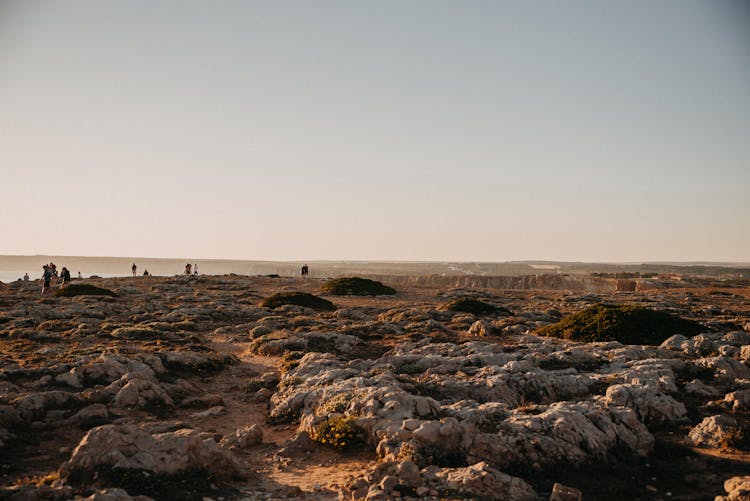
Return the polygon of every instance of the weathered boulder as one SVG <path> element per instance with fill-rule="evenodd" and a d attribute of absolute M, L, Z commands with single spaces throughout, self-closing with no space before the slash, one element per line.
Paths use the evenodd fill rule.
<path fill-rule="evenodd" d="M 660 346 L 662 348 L 677 351 L 683 351 L 683 344 L 687 341 L 687 337 L 679 334 L 675 334 L 663 341 Z"/>
<path fill-rule="evenodd" d="M 732 358 L 718 356 L 714 357 L 702 358 L 695 361 L 695 364 L 699 367 L 714 370 L 714 376 L 717 380 L 731 383 L 738 379 L 745 379 L 750 378 L 750 368 L 741 362 Z"/>
<path fill-rule="evenodd" d="M 658 424 L 676 422 L 684 419 L 688 411 L 682 403 L 652 387 L 635 384 L 617 384 L 607 388 L 603 401 L 607 406 L 621 406 L 628 407 L 636 411 L 643 422 Z"/>
<path fill-rule="evenodd" d="M 615 449 L 628 450 L 640 455 L 646 455 L 653 448 L 654 438 L 637 418 L 635 413 L 628 408 L 603 406 L 593 402 L 558 402 L 548 406 L 539 406 L 531 415 L 518 410 L 511 412 L 508 418 L 497 425 L 498 433 L 480 433 L 472 432 L 465 435 L 463 446 L 468 461 L 486 460 L 500 468 L 510 465 L 526 465 L 534 467 L 563 463 L 580 464 L 587 461 L 606 459 Z"/>
<path fill-rule="evenodd" d="M 745 411 L 750 411 L 750 389 L 745 389 L 732 392 L 725 395 L 724 399 L 720 402 L 721 406 L 734 413 Z"/>
<path fill-rule="evenodd" d="M 224 436 L 220 442 L 220 445 L 225 447 L 243 449 L 262 443 L 263 436 L 263 432 L 257 425 L 253 424 L 236 430 L 235 432 Z"/>
<path fill-rule="evenodd" d="M 492 331 L 493 329 L 491 324 L 485 320 L 476 320 L 470 327 L 467 333 L 472 336 L 483 337 L 492 335 Z"/>
<path fill-rule="evenodd" d="M 714 501 L 750 501 L 750 476 L 736 476 L 729 479 L 724 482 L 724 488 L 727 493 L 727 496 L 717 496 Z"/>
<path fill-rule="evenodd" d="M 109 411 L 106 405 L 99 403 L 85 407 L 69 418 L 68 422 L 72 425 L 84 428 L 103 424 L 109 421 L 110 417 Z"/>
<path fill-rule="evenodd" d="M 750 334 L 746 332 L 742 331 L 733 331 L 726 334 L 720 338 L 719 342 L 726 344 L 732 345 L 737 347 L 741 347 L 746 345 L 750 345 Z"/>
<path fill-rule="evenodd" d="M 156 375 L 165 373 L 165 369 L 159 357 L 149 354 L 143 353 L 130 357 L 106 353 L 97 355 L 79 360 L 74 367 L 67 372 L 56 376 L 56 381 L 75 388 L 88 387 L 99 384 L 109 384 L 129 373 L 138 373 L 148 378 L 152 378 Z"/>
<path fill-rule="evenodd" d="M 242 468 L 237 459 L 227 450 L 215 442 L 211 434 L 185 429 L 153 435 L 132 425 L 104 425 L 90 430 L 84 437 L 73 452 L 69 461 L 63 463 L 59 470 L 61 478 L 69 482 L 74 483 L 86 480 L 97 472 L 112 470 L 129 470 L 160 475 L 173 475 L 188 471 L 202 471 L 209 475 L 224 478 L 241 474 Z"/>
<path fill-rule="evenodd" d="M 738 438 L 740 431 L 737 420 L 729 416 L 721 415 L 716 415 L 704 418 L 702 422 L 693 428 L 688 435 L 689 440 L 695 445 L 701 447 L 719 447 L 732 446 L 734 441 Z"/>
<path fill-rule="evenodd" d="M 458 492 L 462 496 L 475 496 L 483 499 L 517 501 L 534 501 L 538 499 L 534 490 L 522 479 L 505 474 L 491 467 L 486 462 L 480 462 L 471 466 L 460 468 L 448 468 L 428 467 L 423 472 L 426 482 L 442 490 Z"/>
<path fill-rule="evenodd" d="M 237 358 L 230 354 L 213 352 L 176 351 L 163 352 L 161 357 L 165 366 L 174 370 L 179 370 L 192 373 L 199 373 L 212 372 L 226 366 L 237 362 Z"/>
<path fill-rule="evenodd" d="M 492 500 L 528 501 L 539 499 L 533 489 L 522 479 L 505 474 L 482 462 L 467 467 L 451 468 L 429 466 L 421 470 L 416 464 L 410 461 L 389 461 L 378 465 L 371 473 L 357 477 L 350 477 L 345 483 L 339 497 L 344 500 L 377 499 L 388 500 L 403 496 L 401 490 L 413 491 L 420 497 L 428 495 L 437 496 L 439 492 L 450 492 L 453 497 Z"/>
<path fill-rule="evenodd" d="M 159 383 L 138 373 L 130 373 L 123 376 L 118 380 L 112 383 L 107 389 L 113 391 L 117 391 L 112 401 L 113 406 L 124 408 L 170 408 L 174 406 L 173 400 L 166 392 Z"/>
<path fill-rule="evenodd" d="M 577 489 L 558 483 L 555 483 L 550 496 L 549 501 L 583 501 L 583 495 L 581 491 Z"/>
<path fill-rule="evenodd" d="M 72 407 L 78 404 L 81 401 L 77 395 L 71 393 L 54 390 L 50 391 L 30 393 L 18 397 L 10 401 L 10 404 L 24 421 L 31 422 L 43 418 L 46 413 L 51 410 Z"/>

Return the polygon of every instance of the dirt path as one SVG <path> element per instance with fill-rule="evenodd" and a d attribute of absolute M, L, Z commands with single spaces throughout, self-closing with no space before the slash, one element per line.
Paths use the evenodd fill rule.
<path fill-rule="evenodd" d="M 247 380 L 269 373 L 280 376 L 281 358 L 260 356 L 248 351 L 249 343 L 238 343 L 225 340 L 214 340 L 213 349 L 237 356 L 241 362 L 197 384 L 207 393 L 221 396 L 226 412 L 219 415 L 200 418 L 191 417 L 196 411 L 180 411 L 178 418 L 187 420 L 200 429 L 223 435 L 245 426 L 255 424 L 263 430 L 263 444 L 237 453 L 255 474 L 240 489 L 254 492 L 263 491 L 285 498 L 292 497 L 302 499 L 337 499 L 338 489 L 350 475 L 357 474 L 372 467 L 375 460 L 374 452 L 368 451 L 341 453 L 325 447 L 316 445 L 313 450 L 288 453 L 282 457 L 278 453 L 283 444 L 294 437 L 297 431 L 297 425 L 274 425 L 267 423 L 269 408 L 268 402 L 256 400 L 244 388 Z"/>

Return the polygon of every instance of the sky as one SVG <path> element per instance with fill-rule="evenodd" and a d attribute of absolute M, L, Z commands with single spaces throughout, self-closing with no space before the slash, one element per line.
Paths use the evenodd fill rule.
<path fill-rule="evenodd" d="M 745 1 L 710 2 L 689 0 L 517 1 L 366 0 L 344 1 L 84 1 L 0 0 L 0 254 L 37 254 L 291 260 L 407 260 L 468 261 L 549 260 L 615 262 L 674 261 L 750 261 L 750 8 Z"/>

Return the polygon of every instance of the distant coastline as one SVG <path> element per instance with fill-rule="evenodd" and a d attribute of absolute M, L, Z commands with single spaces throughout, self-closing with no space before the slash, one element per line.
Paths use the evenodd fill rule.
<path fill-rule="evenodd" d="M 473 262 L 365 261 L 332 261 L 311 260 L 306 262 L 310 267 L 310 277 L 329 277 L 347 275 L 379 275 L 412 276 L 436 275 L 447 276 L 514 276 L 548 274 L 585 275 L 596 273 L 666 273 L 717 278 L 750 278 L 750 263 L 697 263 L 693 262 L 677 263 L 598 263 L 551 261 Z M 97 256 L 55 256 L 49 255 L 19 256 L 0 256 L 0 281 L 5 282 L 16 280 L 28 272 L 32 279 L 40 278 L 42 265 L 51 262 L 68 267 L 75 278 L 80 270 L 84 278 L 94 274 L 100 276 L 130 276 L 132 263 L 136 263 L 139 276 L 145 270 L 154 275 L 178 275 L 182 273 L 186 263 L 198 264 L 200 274 L 219 275 L 229 274 L 297 276 L 304 261 L 267 261 L 179 258 L 105 257 Z"/>

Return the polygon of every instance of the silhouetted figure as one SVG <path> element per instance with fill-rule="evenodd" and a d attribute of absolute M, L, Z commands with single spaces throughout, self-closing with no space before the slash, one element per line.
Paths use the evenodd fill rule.
<path fill-rule="evenodd" d="M 301 269 L 301 273 L 302 277 L 307 277 L 309 272 L 309 268 L 307 264 L 304 264 Z"/>
<path fill-rule="evenodd" d="M 53 275 L 51 267 L 45 264 L 43 267 L 44 272 L 42 277 L 43 283 L 41 294 L 43 295 L 48 288 L 50 288 L 50 283 Z"/>
<path fill-rule="evenodd" d="M 189 275 L 191 274 L 191 270 L 192 266 L 190 263 L 187 263 L 185 267 L 185 275 Z"/>
<path fill-rule="evenodd" d="M 81 279 L 82 277 L 81 273 L 82 272 L 78 271 L 78 278 Z"/>
<path fill-rule="evenodd" d="M 69 270 L 65 267 L 63 267 L 61 273 L 61 277 L 62 281 L 61 288 L 65 287 L 66 285 L 70 283 L 71 279 L 71 276 Z"/>
<path fill-rule="evenodd" d="M 24 278 L 23 276 L 23 281 L 26 282 L 28 282 L 30 279 L 29 275 L 27 274 L 29 273 L 25 273 Z"/>
<path fill-rule="evenodd" d="M 135 263 L 133 263 L 131 268 L 132 270 L 132 276 L 135 277 L 137 273 L 137 267 Z"/>
<path fill-rule="evenodd" d="M 196 275 L 198 275 L 198 264 L 196 263 L 195 262 L 194 267 L 193 274 Z"/>

